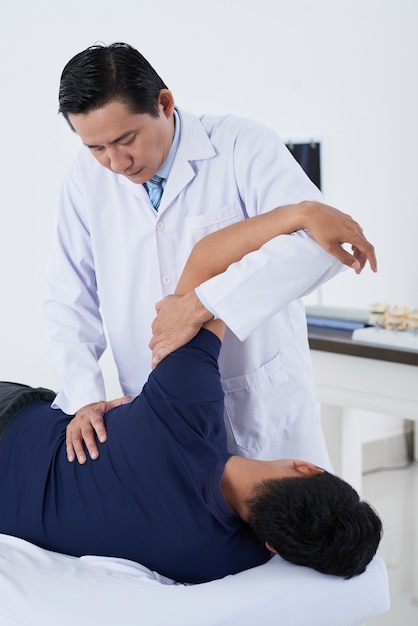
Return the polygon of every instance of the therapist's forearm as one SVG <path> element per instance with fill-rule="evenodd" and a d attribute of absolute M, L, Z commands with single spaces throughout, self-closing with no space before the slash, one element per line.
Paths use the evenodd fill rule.
<path fill-rule="evenodd" d="M 251 252 L 257 250 L 269 240 L 279 235 L 293 232 L 299 229 L 305 222 L 303 216 L 307 207 L 300 205 L 291 206 L 278 208 L 268 213 L 249 218 L 208 235 L 195 245 L 187 261 L 175 291 L 175 295 L 185 297 L 180 306 L 181 316 L 175 324 L 176 329 L 181 324 L 185 327 L 189 314 L 197 327 L 203 325 L 216 334 L 222 341 L 225 325 L 221 320 L 211 320 L 212 315 L 203 305 L 193 290 L 202 283 L 211 278 L 226 271 L 229 266 L 238 261 Z M 171 323 L 178 312 L 177 305 L 169 315 Z M 152 340 L 150 347 L 156 346 Z M 154 330 L 157 328 L 154 322 Z"/>
<path fill-rule="evenodd" d="M 307 228 L 310 221 L 308 207 L 305 203 L 277 208 L 267 213 L 258 215 L 228 226 L 205 237 L 195 245 L 184 268 L 176 289 L 175 294 L 182 295 L 198 286 L 213 277 L 224 272 L 232 264 L 242 259 L 245 255 L 258 249 L 268 241 L 282 234 L 289 234 L 303 228 Z"/>
<path fill-rule="evenodd" d="M 210 234 L 195 245 L 186 264 L 173 297 L 169 296 L 157 304 L 157 316 L 152 325 L 153 337 L 149 345 L 153 351 L 153 367 L 170 352 L 191 339 L 202 325 L 213 318 L 212 310 L 227 324 L 238 338 L 243 340 L 264 321 L 271 318 L 284 306 L 308 293 L 341 270 L 341 262 L 360 271 L 368 259 L 373 270 L 376 266 L 374 249 L 364 236 L 361 227 L 348 215 L 321 203 L 308 201 L 293 205 L 285 206 L 247 219 Z M 198 285 L 205 300 L 211 306 L 205 307 L 194 292 Z M 342 247 L 343 242 L 352 244 L 352 255 Z M 251 304 L 258 302 L 256 315 Z M 305 233 L 305 229 L 311 231 L 312 237 Z"/>
<path fill-rule="evenodd" d="M 290 234 L 302 229 L 307 229 L 319 245 L 342 263 L 354 269 L 359 274 L 368 260 L 372 271 L 378 271 L 374 247 L 366 238 L 360 225 L 348 215 L 326 204 L 310 201 L 305 201 L 298 204 L 285 206 L 247 219 L 215 232 L 202 239 L 194 248 L 190 256 L 190 261 L 193 265 L 195 274 L 202 279 L 191 287 L 192 288 L 226 271 L 229 266 L 251 252 L 257 250 L 270 240 L 280 235 Z M 352 254 L 343 248 L 342 243 L 351 244 Z"/>

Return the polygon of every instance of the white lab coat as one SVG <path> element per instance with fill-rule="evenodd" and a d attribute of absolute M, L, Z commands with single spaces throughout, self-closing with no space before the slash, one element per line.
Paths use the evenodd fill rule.
<path fill-rule="evenodd" d="M 101 167 L 86 148 L 82 148 L 62 185 L 56 235 L 47 277 L 49 293 L 45 308 L 53 357 L 61 379 L 61 388 L 55 403 L 67 413 L 105 397 L 104 384 L 98 361 L 106 346 L 102 314 L 124 394 L 138 395 L 149 373 L 151 354 L 148 347 L 155 302 L 173 291 L 191 248 L 202 236 L 244 218 L 305 199 L 322 199 L 321 194 L 306 176 L 274 132 L 258 123 L 233 117 L 195 116 L 181 111 L 181 139 L 158 213 L 153 209 L 144 187 Z M 318 246 L 304 230 L 294 234 L 276 238 L 221 275 L 202 285 L 203 294 L 229 327 L 221 352 L 220 366 L 225 391 L 226 423 L 230 451 L 255 458 L 302 458 L 330 467 L 318 418 L 304 312 L 300 298 L 342 269 L 338 262 Z"/>

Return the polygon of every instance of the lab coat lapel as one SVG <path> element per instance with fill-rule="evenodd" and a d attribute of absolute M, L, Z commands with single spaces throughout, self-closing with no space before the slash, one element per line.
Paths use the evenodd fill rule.
<path fill-rule="evenodd" d="M 199 119 L 191 114 L 183 111 L 178 111 L 181 119 L 181 132 L 180 141 L 175 159 L 163 193 L 158 213 L 160 215 L 171 205 L 183 190 L 196 175 L 195 161 L 211 158 L 216 154 L 215 150 Z M 151 207 L 147 193 L 143 185 L 131 182 L 125 177 L 121 175 L 119 178 L 121 184 L 128 188 L 143 203 Z"/>
<path fill-rule="evenodd" d="M 118 175 L 119 183 L 129 190 L 133 194 L 140 200 L 142 204 L 149 206 L 153 208 L 151 203 L 147 192 L 143 184 L 134 183 L 122 175 Z"/>
<path fill-rule="evenodd" d="M 207 134 L 198 118 L 189 113 L 178 110 L 181 122 L 181 132 L 180 141 L 175 159 L 164 190 L 159 211 L 161 213 L 173 202 L 196 175 L 195 161 L 211 158 L 215 155 L 215 151 Z"/>

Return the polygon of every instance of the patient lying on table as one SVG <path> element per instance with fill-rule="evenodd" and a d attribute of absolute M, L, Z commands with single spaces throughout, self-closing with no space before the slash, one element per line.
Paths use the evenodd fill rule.
<path fill-rule="evenodd" d="M 107 442 L 101 445 L 99 459 L 82 464 L 67 462 L 64 434 L 71 417 L 49 406 L 55 393 L 41 388 L 36 389 L 13 383 L 0 383 L 0 532 L 19 537 L 47 549 L 76 556 L 89 554 L 119 557 L 136 561 L 176 581 L 198 583 L 223 577 L 265 563 L 275 551 L 288 561 L 314 568 L 321 572 L 347 577 L 360 574 L 375 555 L 381 536 L 381 522 L 374 510 L 345 482 L 310 463 L 298 460 L 261 461 L 242 458 L 228 453 L 223 415 L 223 396 L 218 367 L 218 358 L 225 327 L 221 320 L 212 320 L 187 344 L 166 357 L 151 374 L 141 394 L 131 402 L 115 408 L 106 414 Z M 176 292 L 183 293 L 201 282 L 194 269 L 208 266 L 207 257 L 203 265 L 189 260 Z M 258 247 L 276 233 L 268 223 L 265 236 L 251 244 Z M 244 253 L 236 238 L 237 249 L 231 246 L 228 264 Z"/>

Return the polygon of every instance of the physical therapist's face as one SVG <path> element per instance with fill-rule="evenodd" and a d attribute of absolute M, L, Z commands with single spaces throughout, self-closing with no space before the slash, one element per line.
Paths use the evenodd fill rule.
<path fill-rule="evenodd" d="M 127 104 L 118 100 L 114 100 L 100 108 L 84 114 L 68 114 L 69 120 L 83 142 L 101 165 L 114 172 L 125 176 L 133 182 L 140 184 L 145 182 L 151 178 L 165 161 L 168 155 L 174 135 L 174 100 L 171 92 L 165 89 L 160 91 L 158 104 L 159 116 L 154 117 L 146 113 L 132 113 Z"/>

